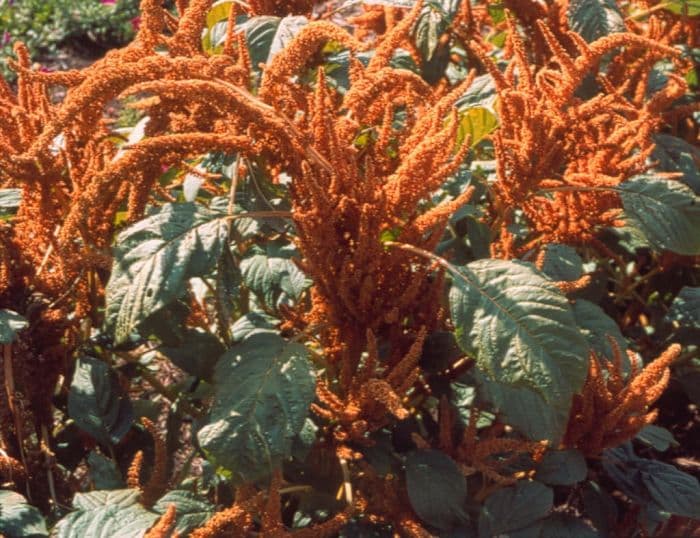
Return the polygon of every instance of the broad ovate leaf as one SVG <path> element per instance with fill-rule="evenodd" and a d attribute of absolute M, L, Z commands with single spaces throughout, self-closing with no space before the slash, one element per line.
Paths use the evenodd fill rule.
<path fill-rule="evenodd" d="M 299 343 L 288 342 L 273 332 L 259 332 L 251 335 L 222 356 L 217 365 L 215 373 L 215 398 L 207 424 L 198 433 L 199 445 L 216 464 L 227 469 L 240 480 L 252 481 L 264 478 L 285 458 L 291 454 L 293 440 L 302 429 L 315 393 L 315 375 L 305 347 Z"/>
<path fill-rule="evenodd" d="M 477 371 L 475 377 L 479 385 L 481 396 L 487 401 L 491 403 L 505 422 L 533 441 L 549 440 L 551 445 L 556 446 L 561 440 L 565 432 L 569 417 L 570 401 L 566 400 L 547 402 L 540 393 L 526 387 L 518 387 L 491 380 Z"/>
<path fill-rule="evenodd" d="M 588 345 L 578 329 L 569 302 L 552 281 L 546 278 L 531 265 L 523 262 L 485 259 L 452 270 L 453 281 L 449 296 L 451 314 L 458 343 L 462 349 L 476 359 L 478 367 L 487 377 L 504 385 L 529 389 L 540 395 L 546 403 L 569 405 L 572 395 L 580 389 L 586 376 Z"/>
<path fill-rule="evenodd" d="M 280 52 L 309 21 L 305 16 L 287 16 L 282 18 L 273 16 L 257 16 L 251 18 L 240 26 L 240 31 L 244 31 L 248 45 L 252 65 L 257 67 L 261 63 L 269 63 L 276 54 Z"/>
<path fill-rule="evenodd" d="M 174 504 L 176 508 L 176 524 L 175 529 L 181 536 L 185 536 L 192 531 L 197 528 L 204 525 L 215 513 L 216 507 L 210 503 L 207 499 L 201 496 L 185 490 L 173 490 L 168 492 L 162 497 L 157 502 L 153 507 L 154 511 L 160 514 L 164 514 L 170 505 Z"/>
<path fill-rule="evenodd" d="M 674 299 L 667 314 L 666 319 L 677 324 L 681 327 L 700 329 L 700 287 L 684 286 Z"/>
<path fill-rule="evenodd" d="M 468 521 L 468 517 L 465 511 L 467 496 L 466 480 L 456 463 L 446 454 L 437 450 L 421 450 L 410 453 L 407 457 L 405 462 L 407 491 L 412 508 L 423 521 L 436 528 L 445 531 L 449 530 L 461 523 Z"/>
<path fill-rule="evenodd" d="M 103 361 L 91 357 L 83 356 L 78 360 L 68 396 L 68 413 L 79 428 L 89 434 L 102 444 L 109 445 L 118 443 L 130 429 L 134 419 L 130 399 L 123 393 L 115 372 Z"/>
<path fill-rule="evenodd" d="M 629 371 L 629 361 L 626 354 L 628 345 L 617 324 L 599 305 L 583 299 L 577 299 L 572 306 L 575 318 L 579 328 L 593 350 L 599 355 L 609 360 L 614 360 L 614 351 L 610 341 L 610 337 L 617 343 L 622 355 L 622 365 L 625 372 Z"/>
<path fill-rule="evenodd" d="M 619 187 L 627 223 L 641 232 L 655 249 L 672 251 L 678 254 L 691 256 L 700 254 L 700 196 L 694 193 L 691 188 L 679 181 L 667 180 L 648 175 L 640 175 L 623 183 Z"/>
<path fill-rule="evenodd" d="M 544 257 L 542 267 L 542 272 L 554 281 L 574 281 L 580 278 L 583 274 L 583 261 L 576 251 L 571 246 L 555 243 L 551 243 L 544 246 Z"/>
<path fill-rule="evenodd" d="M 480 538 L 490 538 L 496 536 L 509 536 L 514 532 L 529 526 L 548 515 L 553 506 L 553 490 L 537 481 L 524 481 L 519 481 L 513 486 L 500 489 L 487 498 L 482 508 L 478 525 Z"/>
<path fill-rule="evenodd" d="M 581 452 L 576 449 L 567 449 L 563 450 L 551 450 L 547 451 L 537 466 L 535 478 L 539 481 L 549 485 L 573 485 L 584 480 L 586 478 L 588 470 L 585 458 Z"/>
<path fill-rule="evenodd" d="M 700 194 L 700 148 L 697 147 L 680 138 L 666 134 L 657 134 L 653 137 L 655 144 L 654 151 L 651 158 L 658 162 L 657 169 L 666 172 L 681 172 L 683 175 L 681 180 L 690 187 L 698 194 Z"/>
<path fill-rule="evenodd" d="M 586 41 L 591 42 L 612 33 L 622 32 L 626 30 L 623 16 L 615 0 L 572 0 L 568 3 L 567 16 L 570 28 L 581 35 Z"/>
<path fill-rule="evenodd" d="M 303 291 L 312 283 L 291 259 L 299 253 L 288 245 L 273 243 L 267 243 L 265 250 L 259 249 L 254 250 L 252 255 L 242 260 L 240 266 L 244 283 L 252 291 L 269 307 L 274 308 L 281 302 L 298 300 Z"/>
<path fill-rule="evenodd" d="M 228 231 L 226 214 L 214 211 L 194 203 L 166 204 L 149 216 L 125 230 L 117 237 L 111 276 L 106 289 L 106 302 L 107 306 L 106 325 L 108 332 L 112 332 L 117 344 L 124 342 L 143 320 L 179 297 L 185 292 L 189 278 L 206 275 L 214 268 L 226 243 Z"/>
<path fill-rule="evenodd" d="M 138 502 L 141 492 L 135 489 L 123 489 L 121 490 L 97 491 L 76 494 L 73 503 L 75 510 L 59 521 L 53 533 L 57 538 L 112 538 L 116 536 L 120 538 L 142 538 L 148 530 L 161 515 L 147 510 Z"/>
<path fill-rule="evenodd" d="M 49 536 L 45 521 L 40 511 L 35 507 L 29 504 L 23 496 L 12 491 L 4 490 L 0 490 L 0 536 L 6 536 L 16 538 L 36 538 Z"/>

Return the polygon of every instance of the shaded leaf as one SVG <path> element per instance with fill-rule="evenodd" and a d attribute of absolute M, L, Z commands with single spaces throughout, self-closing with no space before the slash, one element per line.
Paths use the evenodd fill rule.
<path fill-rule="evenodd" d="M 206 331 L 196 328 L 187 328 L 183 334 L 183 343 L 179 346 L 159 346 L 158 351 L 187 373 L 206 380 L 211 380 L 217 359 L 224 353 L 225 349 L 217 337 Z"/>
<path fill-rule="evenodd" d="M 441 530 L 449 530 L 458 524 L 466 522 L 468 518 L 464 510 L 467 498 L 467 490 L 465 478 L 453 460 L 443 452 L 435 450 L 419 450 L 407 455 L 405 464 L 406 474 L 406 485 L 412 508 L 422 520 L 432 526 Z"/>
<path fill-rule="evenodd" d="M 252 311 L 247 313 L 238 319 L 232 326 L 231 331 L 232 337 L 235 341 L 239 341 L 243 340 L 252 334 L 259 331 L 274 331 L 280 322 L 278 319 L 263 312 Z"/>
<path fill-rule="evenodd" d="M 453 270 L 453 282 L 449 294 L 451 314 L 458 343 L 463 350 L 476 358 L 478 366 L 489 378 L 504 384 L 532 390 L 540 394 L 546 402 L 568 405 L 573 394 L 579 390 L 585 378 L 588 347 L 584 339 L 577 329 L 574 317 L 568 301 L 553 283 L 536 271 L 531 265 L 516 261 L 490 260 L 476 261 Z"/>
<path fill-rule="evenodd" d="M 565 432 L 569 417 L 569 402 L 561 400 L 549 403 L 537 392 L 525 387 L 516 387 L 490 380 L 483 375 L 477 373 L 476 378 L 479 384 L 483 398 L 491 403 L 503 416 L 506 423 L 512 426 L 533 441 L 548 440 L 554 445 L 558 444 Z"/>
<path fill-rule="evenodd" d="M 543 273 L 555 281 L 574 281 L 580 278 L 583 274 L 583 262 L 576 250 L 567 245 L 552 243 L 545 246 L 544 262 L 542 268 Z"/>
<path fill-rule="evenodd" d="M 696 287 L 684 286 L 674 299 L 667 314 L 666 319 L 673 322 L 677 322 L 681 327 L 700 328 L 700 287 Z"/>
<path fill-rule="evenodd" d="M 274 243 L 268 243 L 264 252 L 257 249 L 253 255 L 242 260 L 240 266 L 245 285 L 259 297 L 270 307 L 274 308 L 280 303 L 289 300 L 298 300 L 304 290 L 312 283 L 291 259 L 297 252 L 291 246 Z"/>
<path fill-rule="evenodd" d="M 577 325 L 593 350 L 608 360 L 613 360 L 613 350 L 607 337 L 612 337 L 619 347 L 622 353 L 624 372 L 629 371 L 629 363 L 626 353 L 628 345 L 617 324 L 604 310 L 594 303 L 583 299 L 577 299 L 572 306 Z"/>
<path fill-rule="evenodd" d="M 9 537 L 24 538 L 35 538 L 49 536 L 44 518 L 39 510 L 33 506 L 27 503 L 26 499 L 21 495 L 12 491 L 4 490 L 0 490 L 0 535 L 3 534 Z"/>
<path fill-rule="evenodd" d="M 252 335 L 229 350 L 217 364 L 215 376 L 215 398 L 208 422 L 198 433 L 200 445 L 214 461 L 245 481 L 253 481 L 267 476 L 280 461 L 290 455 L 294 438 L 302 429 L 309 407 L 315 396 L 315 376 L 305 347 L 300 344 L 287 342 L 272 332 L 260 332 Z"/>
<path fill-rule="evenodd" d="M 653 136 L 655 144 L 654 152 L 652 154 L 652 158 L 659 161 L 658 169 L 667 172 L 683 172 L 682 181 L 692 188 L 698 194 L 700 194 L 700 149 L 692 145 L 680 138 L 666 134 L 660 133 Z"/>
<path fill-rule="evenodd" d="M 551 485 L 573 485 L 584 480 L 588 472 L 586 461 L 582 453 L 575 449 L 568 449 L 566 450 L 550 450 L 545 453 L 536 470 L 535 478 L 543 483 Z"/>
<path fill-rule="evenodd" d="M 186 490 L 171 490 L 159 499 L 153 507 L 154 511 L 160 514 L 164 514 L 167 510 L 170 504 L 175 504 L 176 508 L 176 525 L 175 530 L 181 535 L 186 535 L 196 528 L 204 525 L 215 513 L 216 507 L 210 503 L 207 499 Z"/>
<path fill-rule="evenodd" d="M 0 344 L 11 344 L 16 338 L 18 332 L 28 326 L 27 320 L 22 316 L 12 310 L 2 309 L 0 312 Z"/>
<path fill-rule="evenodd" d="M 667 450 L 671 446 L 679 446 L 672 433 L 665 428 L 651 424 L 647 424 L 639 431 L 635 437 L 636 440 L 640 441 L 649 446 L 653 447 L 654 449 L 662 452 Z"/>
<path fill-rule="evenodd" d="M 558 513 L 552 515 L 541 522 L 539 538 L 598 538 L 599 536 L 595 529 L 581 519 L 569 514 L 562 513 Z"/>
<path fill-rule="evenodd" d="M 95 451 L 91 451 L 88 456 L 87 461 L 90 471 L 90 479 L 96 490 L 108 490 L 125 488 L 125 484 L 120 471 L 115 461 L 112 460 Z"/>
<path fill-rule="evenodd" d="M 639 504 L 646 507 L 653 512 L 661 510 L 684 517 L 700 519 L 700 484 L 694 476 L 683 472 L 672 465 L 660 461 L 640 458 L 635 455 L 632 446 L 628 443 L 620 447 L 606 450 L 602 459 L 603 467 L 623 493 Z"/>
<path fill-rule="evenodd" d="M 109 445 L 118 443 L 130 429 L 133 422 L 133 411 L 128 397 L 123 393 L 115 372 L 104 362 L 84 355 L 78 360 L 68 396 L 68 412 L 79 428 L 89 434 L 102 444 Z"/>
<path fill-rule="evenodd" d="M 175 300 L 186 292 L 188 279 L 206 275 L 214 268 L 226 243 L 228 231 L 226 214 L 213 211 L 194 203 L 166 204 L 155 213 L 136 223 L 117 236 L 111 277 L 106 288 L 106 330 L 113 333 L 117 344 L 124 342 L 144 319 Z"/>
<path fill-rule="evenodd" d="M 159 517 L 158 514 L 148 511 L 138 502 L 140 491 L 133 489 L 124 489 L 120 490 L 98 491 L 76 494 L 72 504 L 76 510 L 59 521 L 54 531 L 56 538 L 113 538 L 117 536 L 121 538 L 141 538 Z"/>
<path fill-rule="evenodd" d="M 615 0 L 571 0 L 568 5 L 567 17 L 570 28 L 579 34 L 590 43 L 609 34 L 626 31 L 623 16 Z"/>
<path fill-rule="evenodd" d="M 700 255 L 700 234 L 696 232 L 700 227 L 700 198 L 686 185 L 679 181 L 669 181 L 646 175 L 640 175 L 619 185 L 625 216 L 629 225 L 633 226 L 641 231 L 654 248 L 661 250 L 669 250 L 684 255 Z"/>
<path fill-rule="evenodd" d="M 582 493 L 582 497 L 584 509 L 584 515 L 590 519 L 601 537 L 607 537 L 617 521 L 617 516 L 618 512 L 616 503 L 612 496 L 595 482 L 590 481 L 585 484 Z"/>
<path fill-rule="evenodd" d="M 252 65 L 257 68 L 258 64 L 263 63 L 268 64 L 277 53 L 282 50 L 309 21 L 305 16 L 287 16 L 282 18 L 273 16 L 257 16 L 251 18 L 240 26 L 240 31 L 245 32 L 251 59 Z"/>
<path fill-rule="evenodd" d="M 683 472 L 671 465 L 655 460 L 644 460 L 641 472 L 641 478 L 652 498 L 662 510 L 681 516 L 700 520 L 700 484 L 694 476 Z"/>
<path fill-rule="evenodd" d="M 500 489 L 486 498 L 479 517 L 479 537 L 488 538 L 526 528 L 551 512 L 553 504 L 553 491 L 548 487 L 538 482 L 532 481 L 519 481 L 513 486 Z"/>

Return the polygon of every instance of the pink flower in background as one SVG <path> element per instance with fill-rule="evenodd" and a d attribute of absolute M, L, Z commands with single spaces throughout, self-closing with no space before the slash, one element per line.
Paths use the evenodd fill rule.
<path fill-rule="evenodd" d="M 101 0 L 101 3 L 104 5 L 112 5 L 116 3 L 116 0 Z"/>
<path fill-rule="evenodd" d="M 136 31 L 139 29 L 140 23 L 141 18 L 138 16 L 130 20 L 132 28 Z"/>
<path fill-rule="evenodd" d="M 2 45 L 4 45 L 8 44 L 11 40 L 11 36 L 9 32 L 5 31 L 4 33 L 3 31 L 2 41 Z"/>

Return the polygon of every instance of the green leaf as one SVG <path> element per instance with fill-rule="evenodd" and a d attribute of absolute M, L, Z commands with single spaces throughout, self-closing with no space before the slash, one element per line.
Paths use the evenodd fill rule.
<path fill-rule="evenodd" d="M 453 270 L 453 281 L 449 297 L 452 318 L 458 343 L 463 350 L 476 358 L 478 367 L 490 378 L 503 384 L 530 389 L 540 394 L 549 403 L 569 405 L 572 395 L 580 389 L 585 378 L 588 346 L 578 330 L 568 301 L 554 283 L 545 278 L 530 265 L 522 262 L 487 259 L 476 261 Z"/>
<path fill-rule="evenodd" d="M 641 479 L 651 497 L 662 510 L 681 516 L 700 520 L 700 484 L 694 476 L 683 472 L 671 465 L 655 460 L 642 460 L 646 463 L 642 466 Z"/>
<path fill-rule="evenodd" d="M 604 452 L 602 461 L 604 469 L 624 494 L 635 502 L 652 510 L 660 510 L 688 518 L 700 519 L 700 484 L 695 477 L 683 472 L 671 465 L 660 461 L 636 457 L 629 443 L 615 449 L 609 449 Z"/>
<path fill-rule="evenodd" d="M 0 344 L 11 344 L 16 338 L 18 332 L 28 326 L 27 320 L 22 316 L 12 310 L 2 309 L 0 312 Z"/>
<path fill-rule="evenodd" d="M 113 332 L 117 344 L 124 342 L 144 319 L 178 298 L 187 290 L 187 282 L 190 278 L 206 275 L 214 268 L 226 243 L 228 231 L 226 214 L 215 212 L 194 203 L 166 204 L 156 212 L 131 226 L 117 237 L 112 273 L 106 289 L 106 323 L 108 332 Z"/>
<path fill-rule="evenodd" d="M 493 78 L 488 74 L 477 76 L 464 94 L 456 101 L 455 105 L 459 111 L 474 107 L 481 108 L 485 108 L 495 114 L 494 106 L 497 98 L 497 92 Z"/>
<path fill-rule="evenodd" d="M 665 0 L 663 3 L 665 9 L 679 15 L 686 13 L 687 9 L 687 15 L 692 17 L 700 15 L 700 0 Z"/>
<path fill-rule="evenodd" d="M 469 141 L 471 147 L 475 146 L 495 129 L 498 125 L 498 121 L 494 113 L 483 107 L 472 107 L 460 112 L 459 115 L 459 124 L 457 136 L 457 144 L 460 145 L 469 137 Z"/>
<path fill-rule="evenodd" d="M 555 281 L 574 281 L 580 278 L 583 274 L 583 262 L 576 250 L 567 245 L 552 243 L 546 245 L 542 270 L 543 273 Z"/>
<path fill-rule="evenodd" d="M 232 348 L 218 362 L 215 375 L 215 398 L 208 422 L 198 433 L 199 442 L 204 451 L 214 459 L 215 463 L 227 469 L 244 481 L 252 481 L 264 478 L 285 458 L 290 455 L 294 438 L 301 431 L 315 392 L 315 376 L 306 348 L 302 344 L 287 342 L 272 332 L 260 332 L 252 335 Z"/>
<path fill-rule="evenodd" d="M 0 215 L 14 213 L 19 208 L 22 197 L 22 189 L 8 188 L 6 189 L 0 189 Z"/>
<path fill-rule="evenodd" d="M 441 0 L 434 2 L 426 3 L 415 25 L 415 43 L 422 57 L 425 61 L 429 61 L 433 56 L 438 46 L 441 35 L 446 31 L 455 15 L 459 6 L 459 0 Z"/>
<path fill-rule="evenodd" d="M 560 513 L 552 515 L 541 522 L 539 538 L 600 538 L 598 532 L 583 520 L 570 514 Z"/>
<path fill-rule="evenodd" d="M 597 530 L 600 536 L 604 538 L 608 537 L 617 520 L 617 506 L 612 496 L 595 482 L 589 481 L 584 486 L 582 491 L 583 509 L 584 515 L 589 518 Z"/>
<path fill-rule="evenodd" d="M 626 339 L 622 334 L 617 324 L 611 317 L 606 314 L 604 310 L 597 305 L 589 301 L 582 299 L 577 299 L 572 306 L 577 325 L 593 350 L 598 354 L 609 360 L 613 360 L 613 350 L 607 337 L 612 337 L 618 345 L 622 353 L 624 371 L 628 371 L 629 363 L 627 359 L 626 351 L 628 347 Z"/>
<path fill-rule="evenodd" d="M 493 381 L 476 372 L 475 376 L 478 381 L 482 397 L 491 403 L 503 416 L 506 423 L 510 425 L 533 441 L 548 440 L 555 446 L 559 443 L 565 432 L 569 417 L 570 402 L 563 400 L 547 403 L 539 393 L 525 387 L 516 387 Z"/>
<path fill-rule="evenodd" d="M 305 16 L 288 16 L 283 18 L 272 16 L 257 16 L 249 19 L 240 28 L 245 34 L 250 54 L 252 65 L 257 68 L 258 64 L 263 63 L 268 64 L 276 54 L 282 50 L 309 21 Z"/>
<path fill-rule="evenodd" d="M 553 491 L 548 487 L 538 482 L 532 481 L 519 481 L 513 486 L 503 488 L 490 495 L 485 501 L 479 517 L 479 538 L 488 538 L 522 529 L 529 526 L 549 514 L 553 505 Z"/>
<path fill-rule="evenodd" d="M 210 31 L 212 27 L 219 22 L 227 20 L 231 9 L 235 2 L 232 0 L 219 0 L 212 5 L 206 16 L 206 26 Z"/>
<path fill-rule="evenodd" d="M 679 444 L 675 439 L 672 433 L 665 428 L 651 424 L 647 424 L 642 430 L 637 433 L 635 439 L 642 442 L 647 445 L 653 447 L 654 449 L 662 452 L 667 450 L 671 446 L 677 447 Z"/>
<path fill-rule="evenodd" d="M 141 538 L 160 516 L 156 513 L 150 512 L 138 503 L 140 491 L 132 489 L 100 491 L 76 494 L 72 504 L 77 510 L 69 514 L 59 521 L 54 531 L 56 538 L 113 538 L 117 536 L 121 538 Z"/>
<path fill-rule="evenodd" d="M 152 509 L 159 514 L 164 514 L 167 510 L 170 504 L 175 504 L 176 508 L 176 525 L 175 530 L 182 536 L 188 535 L 192 530 L 205 524 L 214 515 L 216 508 L 207 499 L 186 490 L 174 490 L 168 492 L 156 502 Z"/>
<path fill-rule="evenodd" d="M 247 313 L 236 321 L 231 328 L 231 334 L 233 339 L 238 342 L 243 340 L 255 332 L 264 331 L 274 331 L 280 322 L 278 319 L 263 312 L 252 311 Z"/>
<path fill-rule="evenodd" d="M 582 453 L 575 449 L 568 449 L 566 450 L 551 450 L 546 452 L 541 461 L 537 467 L 535 478 L 544 483 L 550 485 L 573 485 L 584 480 L 587 474 L 587 466 L 586 461 Z"/>
<path fill-rule="evenodd" d="M 216 362 L 221 355 L 225 352 L 225 348 L 213 334 L 198 328 L 189 328 L 184 331 L 182 345 L 176 347 L 172 346 L 159 346 L 158 351 L 187 373 L 206 380 L 211 380 Z"/>
<path fill-rule="evenodd" d="M 700 287 L 696 287 L 684 286 L 674 299 L 668 312 L 666 318 L 669 321 L 678 323 L 681 327 L 700 328 Z"/>
<path fill-rule="evenodd" d="M 567 16 L 570 28 L 579 34 L 590 43 L 609 34 L 626 31 L 623 15 L 614 0 L 571 0 L 568 5 Z"/>
<path fill-rule="evenodd" d="M 669 181 L 646 175 L 640 175 L 619 185 L 626 218 L 631 226 L 638 228 L 655 248 L 661 250 L 669 250 L 684 255 L 700 255 L 700 198 L 686 185 L 679 181 Z"/>
<path fill-rule="evenodd" d="M 4 490 L 0 490 L 0 535 L 6 535 L 13 538 L 32 538 L 47 537 L 48 533 L 45 521 L 40 511 L 36 508 L 27 503 L 26 499 L 21 495 L 12 491 Z"/>
<path fill-rule="evenodd" d="M 133 422 L 133 411 L 128 397 L 123 393 L 115 372 L 105 362 L 89 357 L 83 356 L 78 360 L 68 396 L 68 412 L 79 428 L 89 434 L 102 444 L 109 445 L 118 443 L 129 430 Z"/>
<path fill-rule="evenodd" d="M 257 249 L 253 255 L 242 260 L 240 266 L 244 284 L 259 297 L 271 308 L 277 307 L 279 303 L 291 300 L 296 301 L 311 282 L 290 258 L 299 255 L 291 246 L 274 243 L 267 243 L 264 253 Z"/>
<path fill-rule="evenodd" d="M 221 51 L 227 32 L 227 22 L 230 11 L 235 2 L 228 0 L 219 0 L 213 4 L 206 17 L 206 29 L 202 36 L 202 46 L 205 52 L 209 54 L 217 54 Z"/>
<path fill-rule="evenodd" d="M 96 490 L 111 490 L 124 488 L 125 484 L 119 469 L 114 461 L 92 450 L 87 458 L 87 462 L 90 469 L 90 478 Z"/>
<path fill-rule="evenodd" d="M 406 485 L 410 502 L 412 507 L 421 520 L 436 528 L 444 531 L 468 520 L 465 509 L 467 498 L 467 488 L 465 478 L 454 461 L 443 452 L 435 450 L 420 450 L 408 454 L 405 465 L 406 471 Z"/>
<path fill-rule="evenodd" d="M 692 145 L 680 138 L 666 134 L 657 134 L 653 136 L 655 144 L 655 148 L 651 158 L 659 161 L 658 169 L 665 172 L 683 172 L 682 181 L 692 188 L 696 193 L 700 194 L 700 149 Z"/>

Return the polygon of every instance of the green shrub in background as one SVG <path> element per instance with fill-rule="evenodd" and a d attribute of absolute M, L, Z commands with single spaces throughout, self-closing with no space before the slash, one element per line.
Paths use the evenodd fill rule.
<path fill-rule="evenodd" d="M 131 39 L 138 24 L 138 0 L 0 0 L 0 24 L 1 44 L 0 57 L 12 56 L 11 44 L 18 40 L 22 41 L 28 46 L 33 58 L 38 54 L 54 55 L 60 47 L 70 42 L 77 42 L 84 46 L 93 46 L 99 49 L 106 49 L 122 45 Z M 12 79 L 13 75 L 4 61 L 0 66 L 3 75 Z"/>

